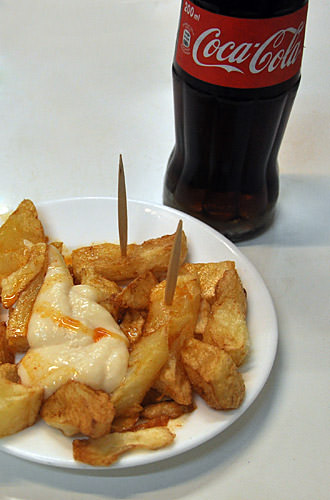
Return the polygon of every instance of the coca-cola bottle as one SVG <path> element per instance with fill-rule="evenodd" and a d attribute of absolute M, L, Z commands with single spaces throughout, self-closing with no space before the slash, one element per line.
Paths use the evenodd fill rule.
<path fill-rule="evenodd" d="M 299 83 L 308 0 L 183 0 L 173 67 L 173 77 L 176 143 L 169 160 L 164 183 L 164 203 L 188 213 L 204 221 L 236 242 L 255 234 L 269 225 L 273 217 L 275 204 L 278 196 L 278 173 L 277 156 Z"/>

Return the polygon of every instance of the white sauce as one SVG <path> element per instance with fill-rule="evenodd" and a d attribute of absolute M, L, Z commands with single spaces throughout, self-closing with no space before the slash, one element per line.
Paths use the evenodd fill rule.
<path fill-rule="evenodd" d="M 74 380 L 82 382 L 95 389 L 102 389 L 109 393 L 119 386 L 127 371 L 128 357 L 127 339 L 109 312 L 98 303 L 98 292 L 95 288 L 85 285 L 73 285 L 72 278 L 61 255 L 54 247 L 49 246 L 49 265 L 44 281 L 33 308 L 28 330 L 28 340 L 30 348 L 19 364 L 18 372 L 24 385 L 44 387 L 46 399 L 68 380 Z"/>

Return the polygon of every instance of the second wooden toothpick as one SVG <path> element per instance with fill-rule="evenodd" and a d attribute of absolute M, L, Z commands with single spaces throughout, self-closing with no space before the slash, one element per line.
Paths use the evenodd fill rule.
<path fill-rule="evenodd" d="M 118 182 L 118 224 L 121 253 L 122 257 L 127 255 L 127 204 L 126 189 L 124 168 L 121 153 L 119 159 Z"/>

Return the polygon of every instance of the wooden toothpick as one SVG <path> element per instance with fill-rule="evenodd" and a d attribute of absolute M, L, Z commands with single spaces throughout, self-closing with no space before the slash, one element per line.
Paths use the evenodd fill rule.
<path fill-rule="evenodd" d="M 124 168 L 121 153 L 119 159 L 118 182 L 118 225 L 121 253 L 122 257 L 127 255 L 127 204 L 126 189 Z"/>
<path fill-rule="evenodd" d="M 172 248 L 167 274 L 165 292 L 165 305 L 171 305 L 173 300 L 174 295 L 177 281 L 178 273 L 180 262 L 181 247 L 182 235 L 182 220 L 180 220 L 178 224 L 173 245 Z"/>

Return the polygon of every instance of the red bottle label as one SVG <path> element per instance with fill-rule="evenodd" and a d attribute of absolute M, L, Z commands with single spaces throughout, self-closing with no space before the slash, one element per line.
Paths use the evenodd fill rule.
<path fill-rule="evenodd" d="M 294 76 L 300 69 L 302 57 L 307 11 L 307 4 L 300 9 L 288 15 L 264 19 L 255 19 L 237 18 L 215 14 L 197 6 L 192 2 L 183 0 L 176 52 L 176 62 L 184 71 L 196 78 L 215 85 L 236 88 L 257 88 L 275 85 L 287 80 Z"/>

